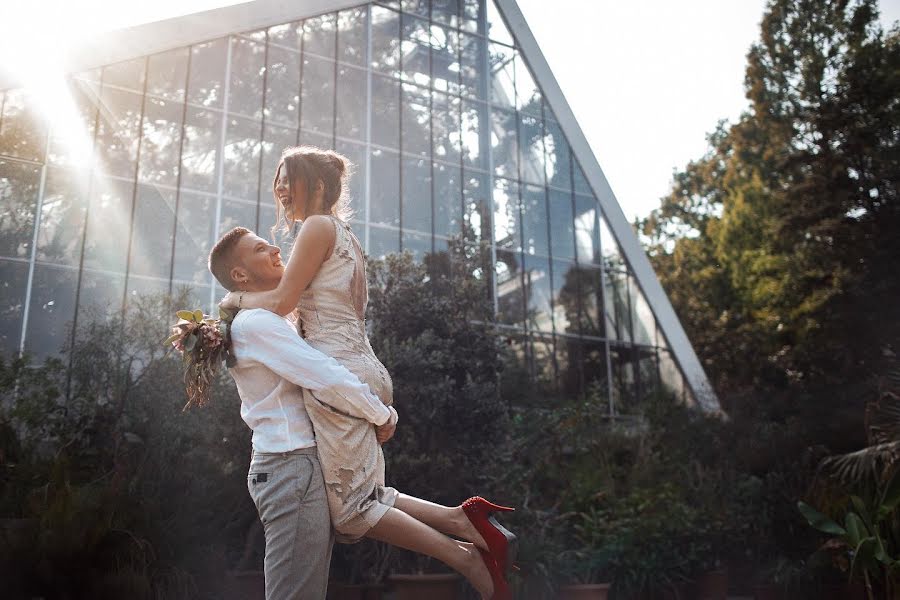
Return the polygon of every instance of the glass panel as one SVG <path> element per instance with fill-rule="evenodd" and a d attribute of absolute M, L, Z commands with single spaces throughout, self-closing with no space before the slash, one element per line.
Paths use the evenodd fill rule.
<path fill-rule="evenodd" d="M 301 91 L 301 129 L 331 136 L 334 130 L 334 116 L 335 90 L 334 86 L 335 64 L 333 60 L 324 59 L 306 54 L 304 58 Z"/>
<path fill-rule="evenodd" d="M 100 273 L 85 270 L 82 274 L 80 283 L 81 287 L 78 302 L 78 315 L 79 331 L 88 324 L 106 321 L 120 310 L 124 299 L 125 283 L 125 275 Z"/>
<path fill-rule="evenodd" d="M 142 106 L 142 97 L 138 94 L 104 86 L 101 96 L 101 109 L 96 138 L 98 153 L 99 169 L 104 172 L 123 177 L 134 178 L 140 127 Z"/>
<path fill-rule="evenodd" d="M 488 34 L 491 39 L 511 46 L 514 42 L 512 36 L 506 26 L 494 1 L 492 0 L 486 0 Z"/>
<path fill-rule="evenodd" d="M 550 120 L 546 120 L 544 142 L 546 154 L 546 176 L 549 185 L 569 190 L 572 186 L 570 156 L 569 146 L 558 124 Z"/>
<path fill-rule="evenodd" d="M 434 92 L 432 110 L 433 144 L 434 159 L 457 164 L 460 160 L 460 102 L 458 98 Z"/>
<path fill-rule="evenodd" d="M 185 136 L 181 159 L 183 172 L 181 182 L 182 188 L 211 192 L 215 193 L 217 189 L 218 167 L 218 152 L 222 123 L 222 113 L 193 107 L 188 107 L 186 114 L 186 121 L 184 129 Z"/>
<path fill-rule="evenodd" d="M 21 90 L 10 90 L 5 93 L 0 122 L 0 148 L 4 154 L 11 156 L 37 161 L 41 161 L 43 157 L 46 143 L 46 126 L 36 109 L 37 103 L 28 97 L 27 93 Z"/>
<path fill-rule="evenodd" d="M 532 350 L 531 355 L 531 363 L 530 368 L 533 380 L 537 383 L 540 389 L 545 390 L 550 390 L 555 389 L 557 384 L 555 362 L 554 342 L 552 336 L 532 336 L 531 343 Z"/>
<path fill-rule="evenodd" d="M 263 82 L 265 70 L 265 44 L 250 40 L 243 37 L 233 36 L 231 40 L 232 47 L 228 111 L 256 119 L 262 119 L 262 110 Z"/>
<path fill-rule="evenodd" d="M 409 232 L 404 229 L 402 236 L 402 247 L 404 251 L 409 250 L 417 261 L 422 261 L 426 254 L 430 254 L 432 250 L 431 235 L 429 234 L 414 232 Z"/>
<path fill-rule="evenodd" d="M 468 243 L 477 244 L 482 243 L 489 244 L 491 237 L 490 185 L 488 175 L 481 173 L 465 172 L 464 208 L 465 238 Z"/>
<path fill-rule="evenodd" d="M 302 23 L 298 22 L 293 22 L 270 27 L 268 31 L 268 38 L 270 53 L 274 44 L 287 49 L 299 52 L 301 48 L 302 28 Z"/>
<path fill-rule="evenodd" d="M 214 197 L 182 192 L 179 202 L 175 246 L 175 263 L 173 277 L 181 282 L 187 282 L 197 285 L 207 284 L 210 278 L 207 268 L 207 260 L 214 234 L 216 201 Z"/>
<path fill-rule="evenodd" d="M 337 84 L 337 102 L 336 131 L 338 136 L 364 141 L 366 129 L 366 100 L 367 78 L 366 71 L 347 66 L 339 65 Z"/>
<path fill-rule="evenodd" d="M 605 326 L 603 308 L 603 292 L 601 274 L 601 269 L 588 266 L 579 265 L 578 271 L 569 271 L 573 275 L 577 275 L 577 285 L 574 290 L 579 296 L 582 310 L 581 315 L 581 331 L 584 336 L 606 337 L 607 333 Z"/>
<path fill-rule="evenodd" d="M 652 345 L 655 343 L 655 333 L 656 325 L 653 313 L 643 294 L 640 290 L 632 274 L 629 278 L 629 286 L 631 298 L 632 318 L 634 333 L 634 342 L 639 344 Z"/>
<path fill-rule="evenodd" d="M 607 355 L 607 344 L 601 340 L 584 339 L 582 343 L 582 364 L 585 386 L 585 392 L 596 401 L 608 406 L 609 400 L 609 389 Z"/>
<path fill-rule="evenodd" d="M 402 78 L 406 81 L 428 87 L 431 81 L 430 72 L 430 55 L 431 39 L 428 21 L 404 14 L 402 18 L 402 31 L 401 54 Z"/>
<path fill-rule="evenodd" d="M 170 274 L 175 207 L 175 192 L 161 189 L 151 185 L 139 184 L 134 217 L 133 236 L 131 254 L 130 273 L 164 278 L 168 279 Z"/>
<path fill-rule="evenodd" d="M 527 184 L 520 188 L 522 192 L 523 247 L 526 254 L 537 254 L 545 256 L 549 256 L 548 227 L 548 222 L 546 206 L 546 193 L 545 188 Z"/>
<path fill-rule="evenodd" d="M 403 99 L 401 107 L 402 113 L 402 138 L 403 144 L 402 148 L 404 153 L 415 154 L 425 157 L 429 156 L 431 141 L 431 121 L 430 96 L 427 89 L 408 84 L 403 84 Z"/>
<path fill-rule="evenodd" d="M 495 174 L 502 177 L 518 178 L 516 130 L 517 126 L 516 113 L 498 110 L 492 110 L 491 136 L 493 165 Z"/>
<path fill-rule="evenodd" d="M 461 27 L 469 31 L 478 32 L 484 35 L 486 31 L 483 31 L 482 21 L 480 17 L 484 0 L 462 0 L 462 22 Z"/>
<path fill-rule="evenodd" d="M 372 109 L 372 143 L 394 149 L 399 148 L 400 118 L 401 111 L 400 106 L 400 88 L 398 82 L 383 77 L 373 76 L 372 81 L 373 104 Z"/>
<path fill-rule="evenodd" d="M 489 136 L 489 131 L 487 127 L 487 105 L 481 102 L 465 100 L 461 103 L 462 108 L 461 121 L 461 148 L 464 165 L 468 168 L 472 168 L 484 170 L 488 170 Z"/>
<path fill-rule="evenodd" d="M 373 4 L 371 8 L 372 28 L 372 50 L 371 65 L 373 70 L 389 75 L 399 76 L 399 66 L 400 44 L 399 40 L 400 26 L 400 15 L 396 12 Z"/>
<path fill-rule="evenodd" d="M 169 292 L 169 280 L 165 279 L 147 278 L 130 275 L 126 284 L 126 303 L 135 301 L 140 296 L 144 296 L 161 294 Z"/>
<path fill-rule="evenodd" d="M 659 374 L 657 361 L 656 348 L 636 348 L 637 360 L 637 382 L 638 398 L 641 403 L 657 394 L 660 388 Z"/>
<path fill-rule="evenodd" d="M 333 13 L 307 19 L 303 22 L 303 43 L 304 59 L 311 54 L 331 59 L 335 59 L 337 15 Z"/>
<path fill-rule="evenodd" d="M 146 97 L 142 139 L 140 151 L 138 177 L 140 181 L 165 185 L 175 187 L 177 183 L 180 143 L 182 124 L 183 106 L 154 98 Z"/>
<path fill-rule="evenodd" d="M 520 252 L 496 248 L 496 262 L 494 266 L 497 289 L 498 323 L 523 327 L 525 323 L 525 297 L 522 279 L 522 258 Z"/>
<path fill-rule="evenodd" d="M 434 187 L 434 230 L 436 234 L 450 236 L 459 234 L 461 230 L 462 212 L 463 201 L 459 167 L 446 165 L 439 163 L 434 163 L 433 167 Z"/>
<path fill-rule="evenodd" d="M 552 280 L 553 310 L 556 333 L 579 334 L 580 301 L 579 294 L 579 278 L 580 272 L 577 265 L 573 262 L 554 260 L 552 264 Z"/>
<path fill-rule="evenodd" d="M 44 198 L 42 205 L 37 244 L 37 260 L 70 265 L 78 265 L 80 258 L 83 232 L 87 203 L 87 177 L 83 172 L 57 168 L 48 167 Z"/>
<path fill-rule="evenodd" d="M 552 332 L 551 285 L 548 259 L 544 257 L 526 255 L 524 257 L 524 266 L 525 290 L 528 314 L 528 326 L 531 331 L 537 331 Z"/>
<path fill-rule="evenodd" d="M 310 145 L 322 149 L 333 149 L 334 143 L 333 135 L 329 134 L 314 133 L 305 131 L 300 131 L 299 141 L 300 145 Z"/>
<path fill-rule="evenodd" d="M 7 359 L 18 352 L 20 339 L 27 281 L 28 265 L 23 262 L 16 262 L 0 260 L 0 355 Z"/>
<path fill-rule="evenodd" d="M 369 221 L 373 223 L 380 223 L 399 227 L 399 158 L 397 153 L 384 150 L 373 150 L 371 155 L 370 216 Z"/>
<path fill-rule="evenodd" d="M 167 100 L 180 103 L 184 102 L 187 68 L 188 48 L 180 48 L 171 51 L 149 56 L 147 79 L 147 93 L 152 95 L 159 96 Z"/>
<path fill-rule="evenodd" d="M 233 199 L 227 199 L 222 201 L 221 218 L 216 237 L 220 237 L 233 228 L 238 226 L 245 227 L 253 231 L 257 230 L 257 204 L 254 202 L 250 202 Z"/>
<path fill-rule="evenodd" d="M 578 193 L 586 195 L 593 195 L 593 191 L 587 181 L 579 163 L 573 158 L 574 183 L 575 191 Z"/>
<path fill-rule="evenodd" d="M 0 256 L 26 258 L 30 256 L 40 180 L 40 166 L 0 160 Z M 5 310 L 4 306 L 0 305 L 0 310 Z"/>
<path fill-rule="evenodd" d="M 82 79 L 77 76 L 68 80 L 68 86 L 73 104 L 74 114 L 67 115 L 57 114 L 51 128 L 47 162 L 61 166 L 86 167 L 92 163 L 95 126 L 99 112 L 98 108 L 100 87 L 97 81 Z M 9 153 L 6 146 L 7 141 L 4 134 L 0 133 L 0 147 L 3 153 Z M 0 132 L 6 131 L 7 124 L 0 122 Z M 99 69 L 92 73 L 99 81 Z"/>
<path fill-rule="evenodd" d="M 491 101 L 495 108 L 515 109 L 515 92 L 514 79 L 515 75 L 514 64 L 514 52 L 512 48 L 496 44 L 490 44 Z"/>
<path fill-rule="evenodd" d="M 104 66 L 102 80 L 104 86 L 111 86 L 126 89 L 139 94 L 143 93 L 144 70 L 146 59 L 139 58 Z"/>
<path fill-rule="evenodd" d="M 382 228 L 374 226 L 370 226 L 369 231 L 369 246 L 368 253 L 371 257 L 378 258 L 382 258 L 389 254 L 399 252 L 399 230 Z"/>
<path fill-rule="evenodd" d="M 494 241 L 497 247 L 512 250 L 517 252 L 521 250 L 520 223 L 518 189 L 518 184 L 514 181 L 497 178 L 494 182 L 493 200 L 494 206 Z"/>
<path fill-rule="evenodd" d="M 432 22 L 431 29 L 431 63 L 433 87 L 438 90 L 456 94 L 460 93 L 460 73 L 459 34 L 455 31 L 441 26 Z"/>
<path fill-rule="evenodd" d="M 428 19 L 429 11 L 430 0 L 401 0 L 401 7 L 403 11 L 419 15 Z"/>
<path fill-rule="evenodd" d="M 542 115 L 542 96 L 521 54 L 517 52 L 515 62 L 516 108 L 524 113 L 539 117 Z"/>
<path fill-rule="evenodd" d="M 93 182 L 90 197 L 90 206 L 87 218 L 87 229 L 84 252 L 84 267 L 124 273 L 126 268 L 128 236 L 131 225 L 134 183 L 113 179 L 96 177 Z"/>
<path fill-rule="evenodd" d="M 69 336 L 74 315 L 77 278 L 77 269 L 67 268 L 39 264 L 35 266 L 25 345 L 25 352 L 31 355 L 37 362 L 41 362 L 46 358 L 57 355 L 62 349 L 69 346 Z"/>
<path fill-rule="evenodd" d="M 193 46 L 191 50 L 190 76 L 188 86 L 188 102 L 212 108 L 222 108 L 223 102 L 223 87 L 226 57 L 226 39 L 223 38 L 206 43 Z"/>
<path fill-rule="evenodd" d="M 259 184 L 260 158 L 262 127 L 261 122 L 237 116 L 229 115 L 229 121 L 227 127 L 224 153 L 223 194 L 248 200 L 256 200 Z"/>
<path fill-rule="evenodd" d="M 266 84 L 265 109 L 265 118 L 267 123 L 272 122 L 286 126 L 296 128 L 299 122 L 300 58 L 299 53 L 269 44 Z"/>
<path fill-rule="evenodd" d="M 633 414 L 636 410 L 636 403 L 637 395 L 635 385 L 635 352 L 633 348 L 613 346 L 610 349 L 610 355 L 612 371 L 612 382 L 613 402 L 616 414 Z"/>
<path fill-rule="evenodd" d="M 626 268 L 626 264 L 617 242 L 608 227 L 604 218 L 600 216 L 599 223 L 601 245 L 603 256 L 603 263 L 608 268 L 621 270 Z"/>
<path fill-rule="evenodd" d="M 365 7 L 341 11 L 338 15 L 338 60 L 362 67 L 366 66 L 367 11 Z"/>
<path fill-rule="evenodd" d="M 422 158 L 413 158 L 403 157 L 403 163 L 402 182 L 403 186 L 402 203 L 402 223 L 404 231 L 415 230 L 428 233 L 430 238 L 432 217 L 431 200 L 431 170 L 429 161 Z"/>
<path fill-rule="evenodd" d="M 574 195 L 574 217 L 577 259 L 584 264 L 599 264 L 599 256 L 597 222 L 598 211 L 597 204 L 593 197 Z"/>
<path fill-rule="evenodd" d="M 365 202 L 365 145 L 338 141 L 336 150 L 350 160 L 351 164 L 349 183 L 348 181 L 350 205 L 355 217 L 359 219 L 364 218 Z M 359 227 L 357 236 L 362 240 L 363 230 Z"/>
<path fill-rule="evenodd" d="M 607 271 L 605 275 L 606 287 L 607 315 L 616 333 L 615 338 L 628 342 L 632 341 L 628 286 L 628 279 L 626 274 L 618 271 Z"/>
<path fill-rule="evenodd" d="M 562 393 L 571 398 L 583 394 L 583 382 L 581 348 L 581 342 L 575 337 L 557 335 L 555 344 L 558 369 L 559 386 Z"/>
<path fill-rule="evenodd" d="M 484 100 L 487 100 L 487 79 L 485 75 L 486 53 L 487 44 L 484 39 L 477 36 L 459 33 L 460 59 L 460 78 L 461 94 Z"/>
<path fill-rule="evenodd" d="M 461 0 L 432 0 L 431 4 L 432 16 L 432 20 L 455 27 L 459 26 L 461 6 Z"/>
<path fill-rule="evenodd" d="M 274 175 L 283 150 L 296 145 L 297 141 L 297 130 L 271 125 L 267 121 L 264 132 L 264 140 L 262 144 L 262 170 L 259 183 L 259 196 L 262 209 L 261 223 L 266 222 L 268 227 L 274 224 L 273 185 Z M 264 238 L 268 233 L 268 229 L 260 229 L 267 234 L 260 233 Z M 266 213 L 271 213 L 271 218 L 266 217 Z"/>
<path fill-rule="evenodd" d="M 685 389 L 684 379 L 671 353 L 666 349 L 661 348 L 658 352 L 659 358 L 659 367 L 661 383 L 668 392 L 674 394 L 678 400 L 683 400 Z"/>
<path fill-rule="evenodd" d="M 572 201 L 570 193 L 550 188 L 548 194 L 551 246 L 552 256 L 556 258 L 575 259 L 575 231 L 572 208 Z"/>
<path fill-rule="evenodd" d="M 543 185 L 545 181 L 543 133 L 543 125 L 541 119 L 533 116 L 521 115 L 519 121 L 519 145 L 521 152 L 521 178 L 525 181 Z"/>

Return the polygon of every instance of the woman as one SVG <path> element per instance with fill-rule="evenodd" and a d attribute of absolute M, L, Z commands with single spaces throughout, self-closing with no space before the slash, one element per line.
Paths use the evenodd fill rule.
<path fill-rule="evenodd" d="M 234 308 L 263 308 L 284 316 L 297 309 L 298 331 L 311 346 L 335 358 L 369 387 L 390 408 L 393 415 L 391 378 L 369 345 L 365 327 L 367 288 L 364 257 L 360 244 L 348 226 L 347 159 L 337 153 L 310 147 L 285 149 L 273 182 L 277 219 L 288 227 L 295 221 L 303 221 L 279 287 L 269 292 L 230 292 L 221 304 Z M 319 458 L 324 472 L 330 511 L 338 542 L 353 542 L 364 536 L 435 557 L 464 575 L 484 598 L 505 599 L 511 598 L 504 572 L 513 558 L 508 545 L 516 539 L 490 516 L 491 511 L 506 510 L 475 496 L 456 508 L 443 506 L 403 494 L 384 485 L 384 458 L 374 426 L 364 421 L 337 412 L 308 394 L 304 394 L 306 407 L 315 428 Z M 460 542 L 444 534 L 453 535 L 469 542 Z"/>

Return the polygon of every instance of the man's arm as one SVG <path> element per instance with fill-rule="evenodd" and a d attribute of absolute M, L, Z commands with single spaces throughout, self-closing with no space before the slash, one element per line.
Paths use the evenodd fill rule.
<path fill-rule="evenodd" d="M 371 391 L 368 385 L 364 384 L 351 372 L 334 359 L 311 347 L 282 317 L 270 312 L 260 310 L 246 315 L 232 330 L 232 339 L 238 342 L 240 351 L 236 353 L 238 361 L 253 360 L 267 367 L 281 377 L 301 387 L 316 392 L 316 398 L 341 412 L 369 421 L 377 426 L 387 423 L 392 417 L 392 413 Z"/>

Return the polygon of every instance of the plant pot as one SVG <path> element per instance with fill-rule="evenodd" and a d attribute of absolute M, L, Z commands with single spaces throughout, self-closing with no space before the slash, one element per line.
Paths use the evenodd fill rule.
<path fill-rule="evenodd" d="M 387 578 L 388 585 L 394 593 L 396 600 L 459 600 L 461 596 L 460 585 L 461 577 L 455 574 L 404 574 L 402 575 L 392 575 Z"/>
<path fill-rule="evenodd" d="M 754 600 L 779 600 L 780 596 L 780 588 L 778 585 L 770 583 L 756 585 L 754 588 Z"/>
<path fill-rule="evenodd" d="M 330 582 L 328 587 L 327 600 L 381 600 L 384 587 L 383 585 L 371 583 L 363 584 L 349 584 L 337 582 Z"/>
<path fill-rule="evenodd" d="M 726 600 L 728 589 L 728 574 L 726 569 L 718 569 L 718 570 L 707 572 L 697 578 L 694 583 L 694 598 L 697 600 Z"/>
<path fill-rule="evenodd" d="M 611 584 L 604 583 L 602 584 L 582 584 L 562 586 L 558 591 L 558 600 L 607 600 Z"/>
<path fill-rule="evenodd" d="M 230 571 L 226 572 L 226 580 L 224 600 L 265 600 L 265 585 L 264 572 L 260 570 L 247 570 L 245 571 Z"/>

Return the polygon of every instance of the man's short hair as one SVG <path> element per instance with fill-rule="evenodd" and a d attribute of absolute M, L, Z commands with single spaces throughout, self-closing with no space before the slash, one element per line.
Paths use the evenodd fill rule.
<path fill-rule="evenodd" d="M 238 242 L 245 235 L 253 232 L 243 227 L 236 227 L 225 233 L 216 243 L 209 254 L 208 268 L 223 287 L 230 291 L 234 291 L 236 287 L 231 277 L 231 270 L 235 265 L 237 257 L 235 252 Z"/>

